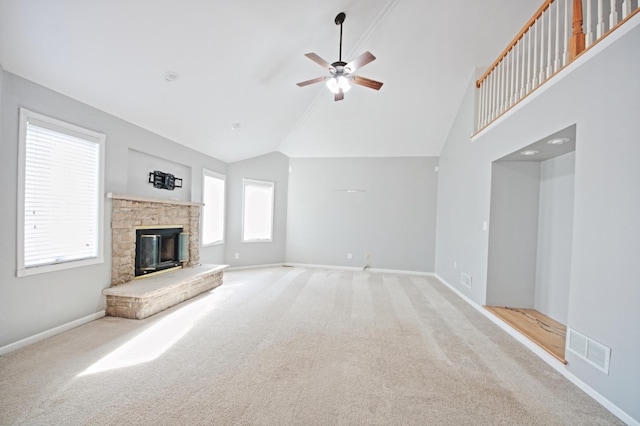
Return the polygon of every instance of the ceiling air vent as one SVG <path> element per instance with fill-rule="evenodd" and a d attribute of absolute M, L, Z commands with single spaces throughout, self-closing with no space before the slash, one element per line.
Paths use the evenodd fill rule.
<path fill-rule="evenodd" d="M 600 370 L 606 374 L 608 374 L 610 361 L 611 349 L 583 335 L 572 329 L 568 328 L 567 331 L 567 338 L 566 349 Z"/>

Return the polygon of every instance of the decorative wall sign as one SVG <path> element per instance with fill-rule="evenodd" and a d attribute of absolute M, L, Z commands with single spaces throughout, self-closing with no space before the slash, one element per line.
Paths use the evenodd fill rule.
<path fill-rule="evenodd" d="M 149 183 L 153 183 L 154 187 L 161 189 L 173 190 L 176 188 L 182 188 L 182 178 L 176 178 L 173 174 L 161 172 L 157 170 L 149 173 Z"/>

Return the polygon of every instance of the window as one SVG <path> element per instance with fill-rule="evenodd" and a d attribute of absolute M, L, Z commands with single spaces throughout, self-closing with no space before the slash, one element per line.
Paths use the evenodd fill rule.
<path fill-rule="evenodd" d="M 20 108 L 19 148 L 18 229 L 17 275 L 22 276 L 99 263 L 103 263 L 103 165 L 105 136 L 100 134 Z"/>
<path fill-rule="evenodd" d="M 225 176 L 205 169 L 203 171 L 203 218 L 202 245 L 220 244 L 224 242 L 224 223 L 225 201 Z"/>
<path fill-rule="evenodd" d="M 274 194 L 274 182 L 245 179 L 243 181 L 243 233 L 242 242 L 272 241 L 273 235 L 273 216 Z"/>

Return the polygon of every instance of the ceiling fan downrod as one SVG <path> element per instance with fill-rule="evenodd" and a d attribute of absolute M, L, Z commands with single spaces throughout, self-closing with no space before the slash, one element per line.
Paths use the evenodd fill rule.
<path fill-rule="evenodd" d="M 342 56 L 341 58 L 342 52 L 342 47 L 343 29 L 343 25 L 342 25 L 346 17 L 346 15 L 343 11 L 336 16 L 335 21 L 334 19 L 335 24 L 340 26 L 340 34 L 339 55 L 339 62 L 342 62 Z"/>

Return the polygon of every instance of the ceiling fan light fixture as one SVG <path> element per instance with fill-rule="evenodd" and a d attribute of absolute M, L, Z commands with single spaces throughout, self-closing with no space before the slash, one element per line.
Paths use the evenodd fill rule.
<path fill-rule="evenodd" d="M 338 80 L 337 77 L 327 78 L 326 84 L 327 88 L 333 93 L 335 94 L 339 92 Z"/>
<path fill-rule="evenodd" d="M 344 93 L 350 90 L 351 86 L 347 77 L 343 76 L 338 76 L 327 79 L 326 86 L 332 93 L 336 94 L 340 92 L 340 89 Z"/>

